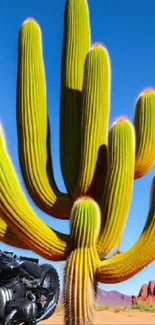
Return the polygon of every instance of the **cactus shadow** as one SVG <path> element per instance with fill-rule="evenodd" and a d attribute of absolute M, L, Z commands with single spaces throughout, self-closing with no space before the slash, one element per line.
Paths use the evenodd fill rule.
<path fill-rule="evenodd" d="M 46 171 L 48 179 L 49 182 L 51 186 L 54 191 L 58 191 L 59 192 L 54 176 L 53 167 L 52 159 L 51 148 L 51 138 L 50 125 L 49 118 L 47 115 L 47 137 L 46 142 L 47 154 Z"/>
<path fill-rule="evenodd" d="M 101 145 L 98 151 L 98 156 L 94 174 L 94 176 L 88 191 L 88 195 L 89 195 L 95 199 L 99 204 L 102 196 L 105 186 L 106 177 L 107 173 L 108 163 L 107 150 L 107 146 L 105 145 Z"/>

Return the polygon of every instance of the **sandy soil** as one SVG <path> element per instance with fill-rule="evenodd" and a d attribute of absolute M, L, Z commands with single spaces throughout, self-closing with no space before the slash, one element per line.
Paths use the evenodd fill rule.
<path fill-rule="evenodd" d="M 115 313 L 117 312 L 107 311 L 102 311 L 96 312 L 95 322 L 94 323 L 95 325 L 102 324 L 125 324 L 123 325 L 130 324 L 140 324 L 138 325 L 145 324 L 155 324 L 155 313 L 146 312 L 142 312 L 134 310 L 130 311 L 122 311 Z M 47 320 L 41 322 L 38 324 L 55 325 L 62 325 L 63 323 L 63 312 L 56 312 L 52 317 Z"/>

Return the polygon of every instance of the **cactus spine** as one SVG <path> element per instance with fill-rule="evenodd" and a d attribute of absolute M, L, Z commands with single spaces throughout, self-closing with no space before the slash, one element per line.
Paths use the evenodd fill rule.
<path fill-rule="evenodd" d="M 50 152 L 50 133 L 46 103 L 46 90 L 44 66 L 42 53 L 41 32 L 38 24 L 31 19 L 25 21 L 20 30 L 19 37 L 19 46 L 17 108 L 17 120 L 20 164 L 23 176 L 29 193 L 36 204 L 45 212 L 58 218 L 70 219 L 70 236 L 60 233 L 47 226 L 34 212 L 26 200 L 17 177 L 8 152 L 4 137 L 4 133 L 0 127 L 0 239 L 17 247 L 25 247 L 48 259 L 57 261 L 65 260 L 64 293 L 64 302 L 65 312 L 64 321 L 66 325 L 77 324 L 81 325 L 93 323 L 96 288 L 97 282 L 112 283 L 123 281 L 135 274 L 155 259 L 155 177 L 153 181 L 150 203 L 150 209 L 145 227 L 137 243 L 128 251 L 107 259 L 105 255 L 120 242 L 130 205 L 134 178 L 140 177 L 147 173 L 153 165 L 155 157 L 155 94 L 152 90 L 142 92 L 137 102 L 133 126 L 127 119 L 117 119 L 107 133 L 109 115 L 110 97 L 110 62 L 107 50 L 101 44 L 90 49 L 89 14 L 86 0 L 67 0 L 65 11 L 65 26 L 62 59 L 60 136 L 60 150 L 62 171 L 68 194 L 64 194 L 59 191 L 54 180 Z"/>

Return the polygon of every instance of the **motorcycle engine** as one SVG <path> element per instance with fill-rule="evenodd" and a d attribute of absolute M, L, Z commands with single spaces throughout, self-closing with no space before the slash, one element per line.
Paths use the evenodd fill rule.
<path fill-rule="evenodd" d="M 6 283 L 3 283 L 0 287 L 0 317 L 1 319 L 5 319 L 6 315 L 6 306 L 9 301 L 13 301 L 19 298 L 21 298 L 25 296 L 25 288 L 23 283 L 18 280 L 12 280 Z"/>
<path fill-rule="evenodd" d="M 16 320 L 18 320 L 21 322 L 32 320 L 34 316 L 36 316 L 38 309 L 38 307 L 36 303 L 27 299 L 21 298 L 18 299 L 14 301 L 11 301 L 7 303 L 7 307 L 6 309 L 7 315 L 9 318 L 11 314 L 10 313 L 14 310 L 18 311 L 17 312 L 16 316 Z"/>

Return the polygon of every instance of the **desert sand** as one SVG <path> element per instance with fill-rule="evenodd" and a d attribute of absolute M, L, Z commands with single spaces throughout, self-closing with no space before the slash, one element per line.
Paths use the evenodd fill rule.
<path fill-rule="evenodd" d="M 135 310 L 130 310 L 132 311 L 122 311 L 115 313 L 117 312 L 109 311 L 100 311 L 96 312 L 96 315 L 94 323 L 95 325 L 102 324 L 129 324 L 140 324 L 138 325 L 145 324 L 155 324 L 155 313 L 147 312 L 143 312 Z M 40 325 L 62 325 L 63 323 L 63 312 L 55 312 L 55 313 L 52 317 L 47 320 L 40 322 Z"/>

